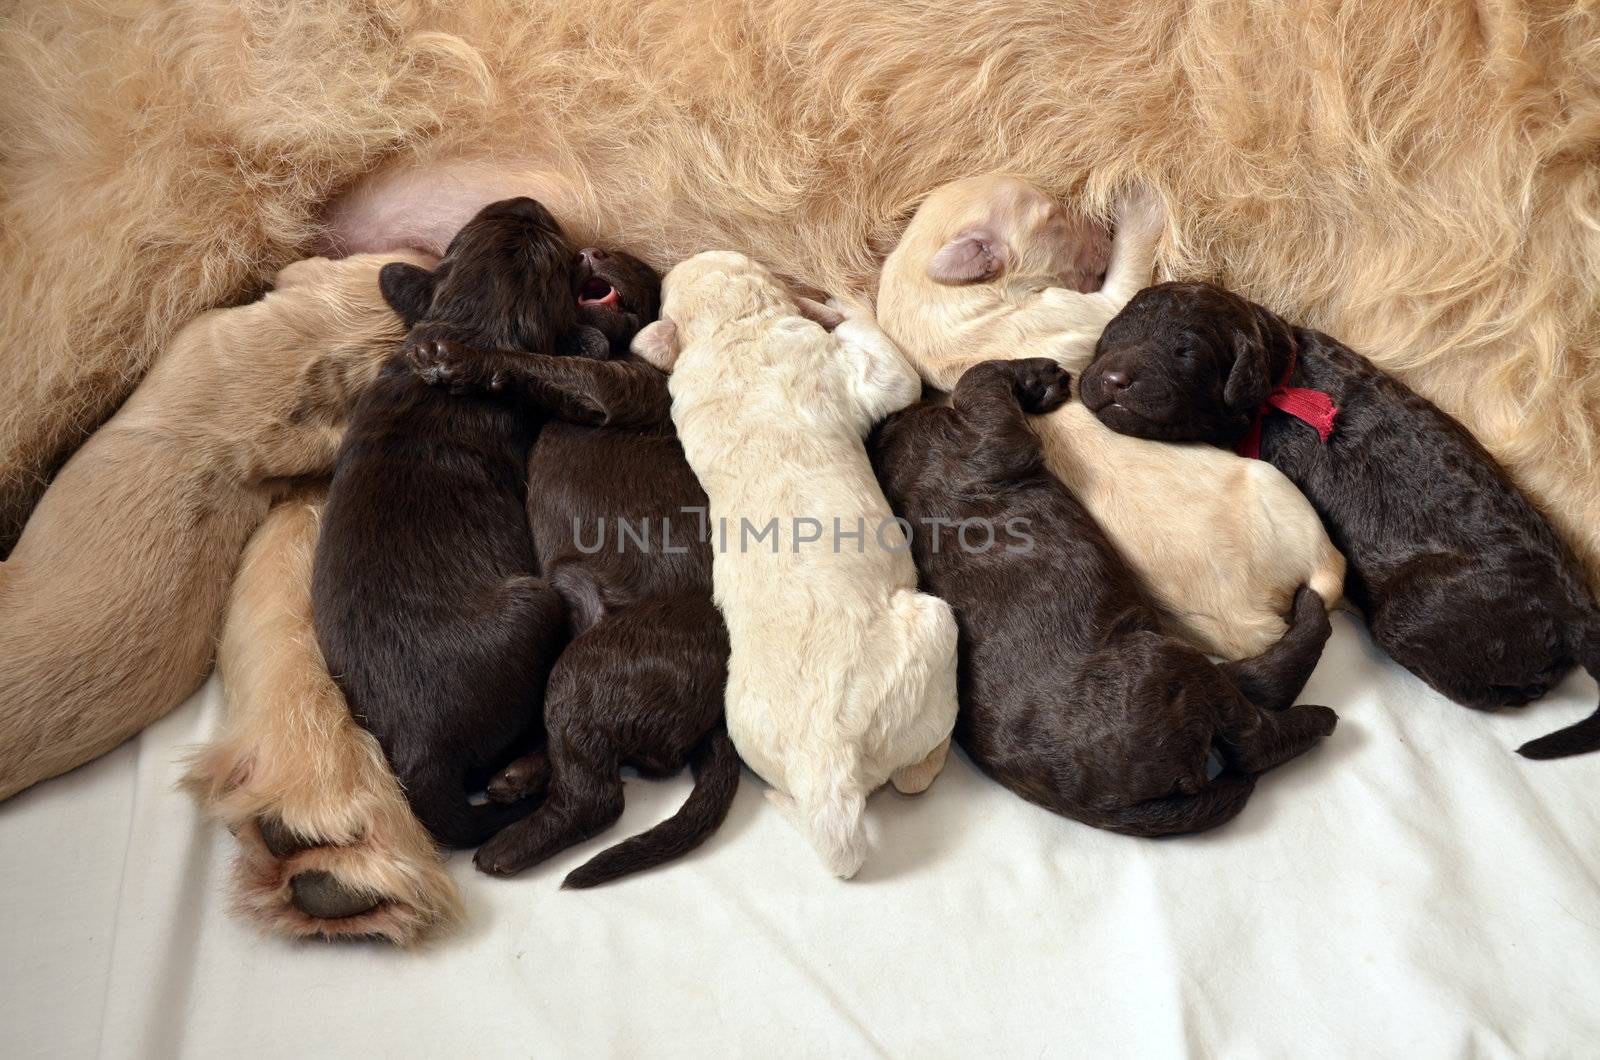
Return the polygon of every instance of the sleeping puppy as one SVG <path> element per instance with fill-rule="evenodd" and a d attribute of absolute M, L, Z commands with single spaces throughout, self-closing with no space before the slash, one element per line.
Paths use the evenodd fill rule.
<path fill-rule="evenodd" d="M 379 276 L 384 295 L 411 328 L 403 349 L 390 360 L 355 408 L 335 467 L 315 559 L 313 601 L 318 642 L 355 718 L 375 734 L 420 821 L 445 846 L 475 846 L 533 808 L 528 804 L 471 806 L 466 795 L 537 733 L 545 679 L 567 633 L 561 598 L 537 573 L 524 511 L 526 462 L 539 424 L 517 404 L 490 393 L 453 395 L 418 378 L 415 366 L 431 364 L 438 343 L 458 343 L 497 351 L 495 356 L 594 363 L 552 355 L 558 340 L 574 328 L 584 269 L 552 216 L 536 201 L 519 197 L 486 206 L 462 229 L 435 270 L 390 265 Z M 559 387 L 582 375 L 581 367 L 560 377 Z"/>
<path fill-rule="evenodd" d="M 1373 638 L 1387 653 L 1442 693 L 1465 705 L 1485 709 L 1521 705 L 1544 694 L 1577 662 L 1600 677 L 1600 613 L 1571 550 L 1480 444 L 1455 420 L 1353 351 L 1324 334 L 1291 325 L 1262 307 L 1210 284 L 1170 282 L 1140 293 L 1108 327 L 1082 384 L 1084 400 L 1110 428 L 1144 438 L 1209 442 L 1258 455 L 1285 473 L 1314 503 L 1351 565 L 1350 597 L 1366 613 Z M 1520 752 L 1536 759 L 1600 749 L 1599 711 L 1582 722 L 1524 745 Z"/>
<path fill-rule="evenodd" d="M 1331 629 L 1322 599 L 1311 589 L 1301 589 L 1286 636 L 1259 657 L 1215 666 L 1198 650 L 1161 632 L 1159 615 L 1094 519 L 1049 470 L 1028 416 L 1044 415 L 1068 399 L 1071 378 L 1051 359 L 987 361 L 966 371 L 946 407 L 927 402 L 889 417 L 869 442 L 875 468 L 893 507 L 913 525 L 912 550 L 925 587 L 952 605 L 960 627 L 960 713 L 955 735 L 980 768 L 1026 799 L 1096 827 L 1143 836 L 1198 831 L 1222 823 L 1241 811 L 1259 773 L 1307 751 L 1333 729 L 1337 718 L 1326 706 L 1290 705 L 1308 679 Z M 1214 747 L 1226 769 L 1208 781 L 1207 758 Z"/>
<path fill-rule="evenodd" d="M 175 707 L 198 688 L 210 672 L 229 587 L 246 542 L 276 500 L 297 480 L 329 473 L 350 407 L 403 335 L 403 327 L 379 294 L 378 271 L 398 256 L 366 255 L 339 260 L 309 259 L 288 265 L 276 275 L 273 290 L 257 302 L 204 313 L 181 329 L 122 408 L 58 472 L 0 571 L 0 800 L 105 753 Z"/>
<path fill-rule="evenodd" d="M 1202 446 L 1162 446 L 1110 432 L 1079 403 L 1069 403 L 1035 424 L 1049 466 L 1104 528 L 1162 609 L 1169 629 L 1205 650 L 1227 658 L 1246 658 L 1266 650 L 1281 638 L 1299 586 L 1310 585 L 1332 607 L 1342 596 L 1343 562 L 1309 503 L 1274 469 Z M 1071 288 L 1085 279 L 1060 206 L 1027 183 L 1008 177 L 978 177 L 939 188 L 923 203 L 885 265 L 878 292 L 879 321 L 930 384 L 948 391 L 971 365 L 994 358 L 1049 357 L 1071 371 L 1087 365 L 1100 332 L 1135 292 L 1149 283 L 1165 215 L 1155 198 L 1139 193 L 1121 202 L 1110 267 L 1100 291 L 1085 294 Z"/>
<path fill-rule="evenodd" d="M 595 390 L 582 395 L 582 403 L 554 400 L 545 363 L 438 343 L 420 370 L 432 381 L 462 393 L 489 389 L 526 403 L 531 414 L 562 417 L 545 422 L 528 462 L 527 512 L 542 576 L 564 597 L 573 635 L 551 672 L 544 703 L 547 749 L 510 765 L 487 785 L 491 798 L 506 800 L 545 793 L 537 812 L 497 833 L 475 856 L 481 871 L 511 875 L 608 828 L 623 811 L 622 766 L 665 776 L 690 763 L 696 787 L 677 814 L 646 832 L 600 854 L 566 877 L 565 887 L 589 887 L 666 861 L 699 846 L 721 823 L 736 793 L 740 763 L 721 720 L 728 655 L 727 631 L 711 599 L 711 553 L 698 528 L 707 503 L 672 431 L 667 376 L 635 357 L 585 364 L 595 375 Z M 580 293 L 579 320 L 606 335 L 615 353 L 624 354 L 636 330 L 656 316 L 660 279 L 645 264 L 624 254 L 587 250 L 582 255 L 590 276 Z"/>
<path fill-rule="evenodd" d="M 245 552 L 216 654 L 227 706 L 223 727 L 195 757 L 184 784 L 233 835 L 241 850 L 234 864 L 235 908 L 275 931 L 300 936 L 380 936 L 406 945 L 462 915 L 456 884 L 442 864 L 434 840 L 418 822 L 375 737 L 356 723 L 319 650 L 312 620 L 312 569 L 327 484 L 319 480 L 273 506 Z M 629 335 L 654 313 L 655 274 L 639 263 L 591 249 L 581 253 L 576 320 L 605 334 Z M 334 270 L 359 270 L 365 302 L 339 297 L 341 286 L 319 292 L 328 309 L 342 308 L 344 341 L 357 349 L 365 314 L 382 321 L 384 342 L 367 352 L 366 385 L 404 337 L 404 326 L 379 291 L 379 260 L 310 263 L 324 279 Z M 603 273 L 625 291 L 630 283 L 647 285 L 648 309 L 637 310 L 600 279 Z M 261 358 L 257 371 L 274 362 L 247 345 L 251 335 L 238 334 L 234 343 Z M 590 361 L 558 359 L 550 363 L 582 370 Z M 322 470 L 331 470 L 336 446 L 329 441 Z"/>
<path fill-rule="evenodd" d="M 836 876 L 852 877 L 865 859 L 865 797 L 890 778 L 904 792 L 924 791 L 942 767 L 955 714 L 955 625 L 947 604 L 916 591 L 916 572 L 863 449 L 863 438 L 878 419 L 916 399 L 920 388 L 913 372 L 867 315 L 853 312 L 831 335 L 801 312 L 803 308 L 767 270 L 739 254 L 713 251 L 674 267 L 665 280 L 662 320 L 640 332 L 634 348 L 671 374 L 672 414 L 689 463 L 709 498 L 708 527 L 714 535 L 714 587 L 732 642 L 726 708 L 728 728 L 742 758 L 774 788 L 773 796 Z"/>

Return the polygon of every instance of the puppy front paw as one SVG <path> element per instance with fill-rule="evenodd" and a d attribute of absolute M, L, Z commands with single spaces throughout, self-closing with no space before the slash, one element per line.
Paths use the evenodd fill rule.
<path fill-rule="evenodd" d="M 511 877 L 520 872 L 525 866 L 524 859 L 516 848 L 517 842 L 507 833 L 513 830 L 508 830 L 500 833 L 478 849 L 473 860 L 478 870 L 488 875 L 502 877 Z"/>
<path fill-rule="evenodd" d="M 504 376 L 490 367 L 488 358 L 464 344 L 444 339 L 428 339 L 408 345 L 407 358 L 415 374 L 430 386 L 446 388 L 452 393 L 461 394 L 479 391 L 499 392 L 504 386 Z"/>
<path fill-rule="evenodd" d="M 1026 414 L 1041 415 L 1057 409 L 1067 401 L 1071 393 L 1071 375 L 1056 362 L 1046 358 L 1029 358 L 1014 362 L 1014 389 L 1019 404 Z"/>

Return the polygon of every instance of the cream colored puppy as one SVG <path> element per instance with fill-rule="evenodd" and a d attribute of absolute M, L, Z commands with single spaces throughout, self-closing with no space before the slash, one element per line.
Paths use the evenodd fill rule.
<path fill-rule="evenodd" d="M 1051 471 L 1067 484 L 1103 526 L 1168 615 L 1174 632 L 1212 653 L 1234 660 L 1259 654 L 1282 637 L 1296 589 L 1309 583 L 1331 608 L 1342 598 L 1344 562 L 1309 503 L 1276 468 L 1207 446 L 1181 446 L 1128 438 L 1107 429 L 1078 401 L 1034 421 Z M 986 175 L 945 185 L 926 198 L 883 268 L 878 295 L 878 321 L 930 383 L 948 391 L 970 366 L 988 359 L 1048 356 L 1076 374 L 1089 362 L 1102 328 L 1136 292 L 1149 284 L 1166 216 L 1154 196 L 1139 192 L 1121 203 L 1109 269 L 1099 292 L 1082 294 L 1062 286 L 1059 278 L 1082 271 L 1061 206 L 1022 180 Z"/>
<path fill-rule="evenodd" d="M 732 640 L 726 708 L 728 729 L 744 761 L 775 789 L 771 794 L 837 877 L 854 876 L 867 854 L 863 822 L 865 798 L 888 779 L 908 794 L 926 789 L 942 767 L 956 715 L 956 624 L 946 603 L 916 591 L 916 574 L 903 534 L 874 478 L 862 441 L 875 422 L 919 398 L 919 378 L 865 312 L 850 309 L 830 335 L 769 271 L 737 253 L 700 253 L 673 269 L 664 281 L 661 320 L 638 335 L 634 349 L 672 374 L 673 419 L 688 459 L 709 497 L 708 528 L 713 535 L 714 589 Z"/>

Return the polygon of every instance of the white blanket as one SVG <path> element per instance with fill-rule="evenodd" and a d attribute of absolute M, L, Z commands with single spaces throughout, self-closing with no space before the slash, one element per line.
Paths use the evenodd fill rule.
<path fill-rule="evenodd" d="M 0 1054 L 6 1057 L 533 1056 L 1381 1055 L 1416 1057 L 1595 1055 L 1600 1037 L 1600 754 L 1544 764 L 1521 760 L 1511 749 L 1594 709 L 1595 683 L 1576 673 L 1540 705 L 1488 717 L 1448 703 L 1378 655 L 1355 621 L 1340 614 L 1323 662 L 1301 700 L 1334 706 L 1342 722 L 1327 744 L 1264 778 L 1241 818 L 1206 836 L 1153 841 L 1100 833 L 1029 806 L 980 775 L 959 755 L 925 797 L 879 793 L 868 806 L 874 849 L 858 880 L 831 880 L 748 776 L 725 826 L 703 849 L 664 869 L 590 892 L 560 892 L 558 880 L 595 850 L 668 815 L 688 791 L 687 779 L 627 782 L 628 811 L 614 831 L 510 882 L 480 877 L 464 854 L 451 861 L 470 911 L 466 927 L 416 953 L 370 943 L 292 943 L 262 938 L 227 914 L 224 877 L 231 841 L 174 791 L 182 750 L 210 734 L 221 711 L 216 685 L 103 760 L 0 805 Z"/>

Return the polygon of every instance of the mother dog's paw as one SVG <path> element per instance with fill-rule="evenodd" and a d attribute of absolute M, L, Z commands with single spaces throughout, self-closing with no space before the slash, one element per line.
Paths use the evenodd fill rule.
<path fill-rule="evenodd" d="M 372 911 L 383 902 L 382 896 L 345 884 L 329 872 L 317 869 L 309 869 L 296 874 L 289 879 L 293 905 L 306 915 L 322 919 L 335 920 L 361 915 Z"/>
<path fill-rule="evenodd" d="M 223 744 L 199 753 L 185 783 L 208 814 L 227 824 L 238 845 L 231 885 L 235 912 L 256 922 L 267 933 L 296 937 L 346 938 L 376 937 L 407 946 L 460 918 L 459 893 L 430 837 L 413 816 L 392 777 L 361 756 L 347 762 L 339 772 L 338 791 L 329 791 L 314 777 L 285 766 L 285 755 L 269 758 L 260 748 L 246 754 Z"/>

